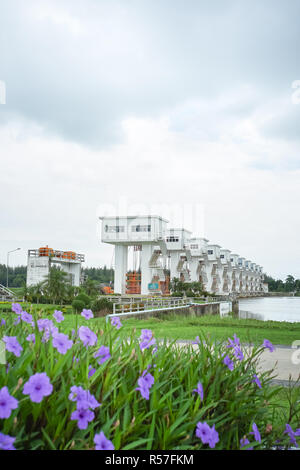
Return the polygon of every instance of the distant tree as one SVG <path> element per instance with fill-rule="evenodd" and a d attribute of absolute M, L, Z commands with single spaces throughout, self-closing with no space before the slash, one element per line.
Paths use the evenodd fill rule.
<path fill-rule="evenodd" d="M 82 285 L 81 288 L 88 296 L 93 297 L 94 297 L 100 294 L 100 290 L 98 282 L 94 280 L 88 278 Z"/>
<path fill-rule="evenodd" d="M 70 285 L 69 277 L 67 273 L 55 267 L 51 267 L 49 273 L 46 278 L 42 284 L 45 290 L 47 296 L 53 300 L 53 304 L 62 302 L 66 295 L 67 289 L 67 285 Z"/>
<path fill-rule="evenodd" d="M 288 275 L 285 282 L 285 291 L 288 292 L 292 292 L 296 290 L 295 288 L 296 284 L 295 283 L 295 279 L 292 275 Z"/>

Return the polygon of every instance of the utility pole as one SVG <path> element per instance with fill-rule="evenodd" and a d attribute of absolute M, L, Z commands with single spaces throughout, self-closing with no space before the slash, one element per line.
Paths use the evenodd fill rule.
<path fill-rule="evenodd" d="M 8 289 L 8 277 L 9 261 L 9 254 L 16 251 L 20 250 L 22 248 L 19 248 L 12 250 L 7 253 L 7 278 L 6 286 Z"/>

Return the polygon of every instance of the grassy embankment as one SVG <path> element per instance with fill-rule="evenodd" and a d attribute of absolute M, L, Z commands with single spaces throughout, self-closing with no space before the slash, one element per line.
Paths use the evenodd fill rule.
<path fill-rule="evenodd" d="M 157 339 L 164 338 L 182 340 L 193 340 L 202 332 L 213 340 L 221 341 L 231 337 L 234 333 L 240 338 L 241 342 L 258 344 L 267 338 L 274 344 L 280 344 L 290 346 L 293 341 L 300 340 L 300 323 L 294 323 L 233 318 L 232 316 L 221 318 L 215 315 L 207 315 L 199 317 L 193 317 L 168 314 L 163 318 L 156 318 L 154 317 L 143 320 L 123 317 L 122 322 L 124 326 L 122 329 L 126 335 L 134 326 L 138 332 L 144 329 L 151 329 Z M 30 312 L 32 309 L 41 311 L 41 313 L 51 316 L 55 309 L 61 309 L 65 315 L 64 328 L 73 325 L 75 316 L 72 312 L 72 308 L 68 306 L 61 307 L 53 305 L 31 305 L 22 303 L 23 308 Z M 10 304 L 0 304 L 0 318 L 10 314 Z M 105 318 L 95 318 L 89 321 L 100 329 L 105 324 Z M 79 315 L 79 322 L 84 319 Z"/>

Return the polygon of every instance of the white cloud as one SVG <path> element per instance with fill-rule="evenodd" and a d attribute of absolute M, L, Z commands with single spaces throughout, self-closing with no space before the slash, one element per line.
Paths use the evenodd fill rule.
<path fill-rule="evenodd" d="M 292 82 L 298 78 L 299 2 L 292 1 L 289 10 L 277 0 L 255 1 L 245 7 L 235 0 L 205 3 L 191 0 L 189 9 L 179 0 L 156 2 L 133 0 L 126 5 L 120 1 L 45 0 L 40 2 L 12 0 L 2 8 L 0 20 L 1 34 L 7 39 L 0 44 L 2 77 L 7 89 L 6 104 L 0 107 L 0 134 L 1 156 L 0 190 L 1 194 L 0 262 L 5 263 L 7 251 L 20 245 L 24 249 L 13 256 L 11 262 L 26 261 L 26 250 L 47 244 L 59 249 L 70 249 L 87 254 L 87 265 L 110 264 L 112 249 L 100 244 L 98 215 L 104 203 L 118 207 L 125 203 L 135 210 L 157 206 L 175 224 L 181 223 L 175 207 L 199 207 L 201 235 L 263 265 L 271 275 L 284 277 L 289 272 L 300 278 L 298 241 L 299 225 L 299 149 L 298 128 L 300 107 L 292 104 Z M 191 215 L 186 217 L 187 229 L 196 226 Z"/>
<path fill-rule="evenodd" d="M 174 114 L 172 110 L 158 119 L 130 117 L 123 121 L 124 142 L 100 151 L 49 136 L 39 127 L 15 123 L 1 128 L 0 137 L 3 159 L 0 179 L 2 199 L 6 196 L 6 203 L 2 212 L 2 245 L 1 262 L 5 262 L 5 253 L 17 243 L 23 246 L 23 262 L 27 249 L 47 244 L 57 249 L 70 249 L 85 253 L 88 265 L 111 264 L 112 248 L 100 244 L 98 215 L 104 203 L 117 207 L 124 201 L 131 211 L 138 205 L 150 210 L 155 205 L 167 214 L 174 206 L 183 207 L 200 206 L 204 209 L 203 233 L 196 233 L 264 266 L 269 274 L 283 277 L 291 272 L 300 278 L 299 263 L 300 259 L 297 237 L 300 227 L 297 211 L 300 198 L 299 171 L 276 170 L 276 165 L 290 150 L 291 143 L 268 140 L 260 135 L 256 117 L 233 118 L 229 127 L 225 116 L 216 122 L 219 134 L 218 139 L 191 138 L 189 122 L 191 114 L 187 113 L 187 132 L 173 130 Z M 262 169 L 257 166 L 263 155 L 268 156 L 273 168 Z M 219 100 L 210 103 L 211 115 L 219 109 Z M 201 126 L 203 115 L 195 113 L 195 126 Z M 186 217 L 187 228 L 195 228 L 195 221 Z M 177 117 L 185 115 L 176 109 Z M 179 222 L 173 218 L 172 224 Z"/>

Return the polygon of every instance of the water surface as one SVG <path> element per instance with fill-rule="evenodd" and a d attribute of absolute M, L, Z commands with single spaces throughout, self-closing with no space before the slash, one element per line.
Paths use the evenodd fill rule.
<path fill-rule="evenodd" d="M 296 322 L 300 322 L 300 297 L 258 297 L 260 298 L 246 299 L 240 299 L 239 302 L 240 318 L 254 318 L 265 321 L 270 320 L 277 321 Z M 243 312 L 249 312 L 246 314 Z"/>

